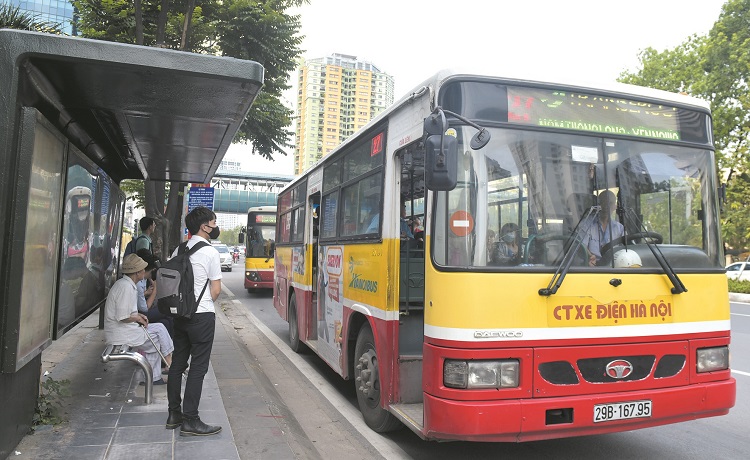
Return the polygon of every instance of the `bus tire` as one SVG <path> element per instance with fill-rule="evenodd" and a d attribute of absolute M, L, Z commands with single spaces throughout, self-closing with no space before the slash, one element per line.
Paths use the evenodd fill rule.
<path fill-rule="evenodd" d="M 381 398 L 378 361 L 373 334 L 367 321 L 359 330 L 355 347 L 354 380 L 358 403 L 360 410 L 367 425 L 376 432 L 380 433 L 394 431 L 402 426 L 399 420 L 392 414 L 381 406 Z"/>
<path fill-rule="evenodd" d="M 300 340 L 297 315 L 296 302 L 296 295 L 291 295 L 289 303 L 288 315 L 289 335 L 290 347 L 295 353 L 300 353 L 302 346 Z"/>

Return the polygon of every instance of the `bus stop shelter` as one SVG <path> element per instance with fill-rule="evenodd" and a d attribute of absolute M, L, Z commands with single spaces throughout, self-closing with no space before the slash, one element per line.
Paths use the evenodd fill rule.
<path fill-rule="evenodd" d="M 29 430 L 38 396 L 42 350 L 103 304 L 107 291 L 118 277 L 123 211 L 125 196 L 118 186 L 123 179 L 139 179 L 209 183 L 263 83 L 263 67 L 255 62 L 162 49 L 13 30 L 0 30 L 0 287 L 0 442 L 0 458 L 6 457 Z"/>

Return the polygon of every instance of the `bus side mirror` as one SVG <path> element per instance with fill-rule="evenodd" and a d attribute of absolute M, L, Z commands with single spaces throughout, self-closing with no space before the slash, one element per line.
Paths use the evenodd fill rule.
<path fill-rule="evenodd" d="M 425 159 L 426 187 L 431 190 L 438 191 L 448 191 L 452 190 L 456 187 L 457 183 L 458 142 L 454 136 L 447 136 L 443 134 L 435 134 L 429 136 L 425 143 L 425 148 L 426 152 Z M 441 141 L 443 145 L 441 150 Z"/>
<path fill-rule="evenodd" d="M 238 232 L 238 243 L 240 244 L 244 244 L 244 239 L 245 241 L 244 234 L 241 230 L 239 234 Z"/>

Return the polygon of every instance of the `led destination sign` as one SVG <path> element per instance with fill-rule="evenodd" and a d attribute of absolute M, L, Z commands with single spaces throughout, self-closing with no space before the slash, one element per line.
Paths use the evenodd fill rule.
<path fill-rule="evenodd" d="M 602 136 L 625 136 L 674 142 L 686 142 L 711 146 L 710 125 L 710 113 L 700 107 L 689 108 L 690 100 L 686 99 L 685 104 L 664 104 L 659 101 L 649 101 L 635 95 L 631 96 L 617 93 L 608 94 L 604 91 L 580 91 L 562 87 L 504 84 L 498 79 L 487 79 L 480 81 L 468 79 L 464 80 L 457 79 L 446 83 L 439 91 L 439 102 L 442 107 L 480 123 L 506 123 L 518 126 L 532 126 L 547 130 L 556 129 L 595 133 Z"/>
<path fill-rule="evenodd" d="M 256 223 L 265 224 L 275 224 L 276 222 L 276 215 L 256 215 L 255 217 L 255 221 Z"/>
<path fill-rule="evenodd" d="M 640 137 L 677 141 L 682 139 L 680 128 L 680 118 L 692 112 L 660 104 L 616 97 L 595 95 L 578 92 L 537 88 L 525 88 L 508 86 L 507 90 L 508 104 L 508 122 L 546 127 Z"/>

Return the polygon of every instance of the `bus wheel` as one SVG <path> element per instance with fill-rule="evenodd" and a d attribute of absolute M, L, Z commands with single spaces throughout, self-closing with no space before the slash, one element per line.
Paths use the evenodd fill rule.
<path fill-rule="evenodd" d="M 355 368 L 354 373 L 357 398 L 360 410 L 367 425 L 376 432 L 386 432 L 395 430 L 401 426 L 400 422 L 389 412 L 381 407 L 381 398 L 378 361 L 372 330 L 367 322 L 361 328 L 358 335 L 355 348 Z"/>
<path fill-rule="evenodd" d="M 296 306 L 296 299 L 293 294 L 290 299 L 288 315 L 289 333 L 290 346 L 293 351 L 297 353 L 301 352 L 301 344 L 299 336 L 298 324 Z"/>

